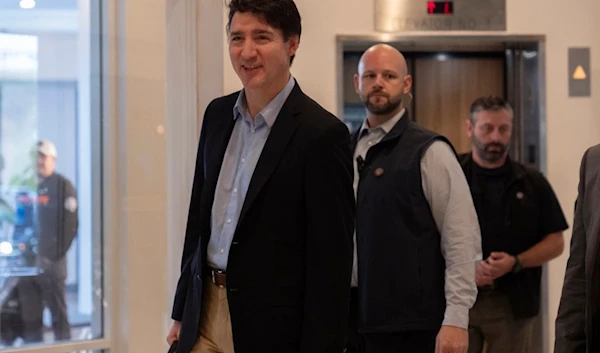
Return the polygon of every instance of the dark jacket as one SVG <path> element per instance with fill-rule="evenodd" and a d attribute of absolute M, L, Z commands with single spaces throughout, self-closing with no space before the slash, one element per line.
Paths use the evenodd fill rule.
<path fill-rule="evenodd" d="M 37 220 L 38 242 L 38 252 L 43 261 L 46 259 L 53 263 L 63 260 L 77 233 L 78 227 L 78 209 L 77 196 L 75 190 L 70 181 L 63 176 L 57 173 L 53 174 L 42 180 L 38 185 L 37 212 L 38 216 Z"/>
<path fill-rule="evenodd" d="M 576 202 L 570 250 L 570 255 L 567 265 L 561 299 L 556 322 L 556 331 L 555 353 L 594 353 L 600 351 L 600 196 L 600 144 L 587 150 L 581 162 L 578 195 Z"/>
<path fill-rule="evenodd" d="M 233 239 L 227 265 L 227 297 L 230 313 L 235 353 L 342 353 L 348 318 L 348 307 L 352 262 L 355 203 L 353 189 L 353 172 L 348 129 L 343 123 L 312 100 L 296 85 L 286 101 L 273 126 L 251 180 Z M 212 101 L 206 109 L 199 145 L 182 260 L 182 272 L 176 290 L 172 318 L 182 322 L 178 353 L 188 353 L 198 338 L 203 286 L 213 284 L 205 281 L 207 271 L 206 254 L 211 231 L 210 220 L 216 185 L 226 149 L 234 124 L 232 113 L 239 92 Z"/>
<path fill-rule="evenodd" d="M 423 192 L 421 178 L 421 159 L 428 146 L 438 139 L 452 145 L 446 139 L 413 123 L 406 113 L 381 142 L 370 148 L 360 172 L 360 179 L 357 195 L 357 232 L 359 299 L 359 330 L 364 333 L 371 332 L 393 332 L 427 330 L 440 330 L 446 306 L 444 287 L 445 283 L 445 262 L 441 252 L 441 239 L 428 203 Z M 355 145 L 358 137 L 358 130 L 353 139 Z"/>

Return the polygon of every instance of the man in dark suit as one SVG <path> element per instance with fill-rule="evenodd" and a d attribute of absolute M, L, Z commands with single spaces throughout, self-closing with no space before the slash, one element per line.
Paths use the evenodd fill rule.
<path fill-rule="evenodd" d="M 301 31 L 300 16 L 293 0 L 232 0 L 229 5 L 228 39 L 231 62 L 244 87 L 242 91 L 213 100 L 206 109 L 200 139 L 182 260 L 182 271 L 176 290 L 172 318 L 175 322 L 167 338 L 168 343 L 178 340 L 178 353 L 201 352 L 246 353 L 329 353 L 342 352 L 347 327 L 354 226 L 353 168 L 349 134 L 345 125 L 303 93 L 289 71 L 299 43 Z"/>
<path fill-rule="evenodd" d="M 565 276 L 562 295 L 556 322 L 555 337 L 555 353 L 591 353 L 600 351 L 600 180 L 600 145 L 596 145 L 586 151 L 582 160 L 580 170 L 580 178 L 576 203 L 570 253 Z"/>

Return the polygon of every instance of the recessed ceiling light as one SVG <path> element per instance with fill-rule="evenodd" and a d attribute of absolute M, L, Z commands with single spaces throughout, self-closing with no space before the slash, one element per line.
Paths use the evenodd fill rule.
<path fill-rule="evenodd" d="M 20 7 L 23 9 L 30 9 L 34 8 L 36 4 L 35 1 L 36 0 L 20 0 Z"/>

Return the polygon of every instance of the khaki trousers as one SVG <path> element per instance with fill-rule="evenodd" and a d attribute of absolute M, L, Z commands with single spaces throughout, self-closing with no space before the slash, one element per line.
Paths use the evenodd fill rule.
<path fill-rule="evenodd" d="M 469 331 L 469 353 L 529 353 L 533 352 L 533 337 L 535 318 L 519 319 L 514 318 L 508 297 L 504 294 L 498 291 L 494 291 L 486 292 L 484 291 L 479 293 L 476 303 L 470 312 Z"/>
<path fill-rule="evenodd" d="M 214 284 L 208 276 L 205 281 L 202 305 L 202 311 L 200 323 L 199 338 L 195 345 L 192 349 L 191 353 L 234 353 L 230 315 L 227 297 L 227 292 L 226 288 L 221 288 Z"/>

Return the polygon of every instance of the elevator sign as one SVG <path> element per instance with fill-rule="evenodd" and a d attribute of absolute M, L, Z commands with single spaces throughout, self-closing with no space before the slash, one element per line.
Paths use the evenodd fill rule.
<path fill-rule="evenodd" d="M 381 32 L 438 31 L 506 31 L 506 0 L 463 0 L 441 1 L 405 0 L 375 0 L 375 30 Z"/>
<path fill-rule="evenodd" d="M 590 64 L 590 47 L 583 47 L 581 48 L 568 48 L 569 91 L 569 97 L 591 97 Z"/>

